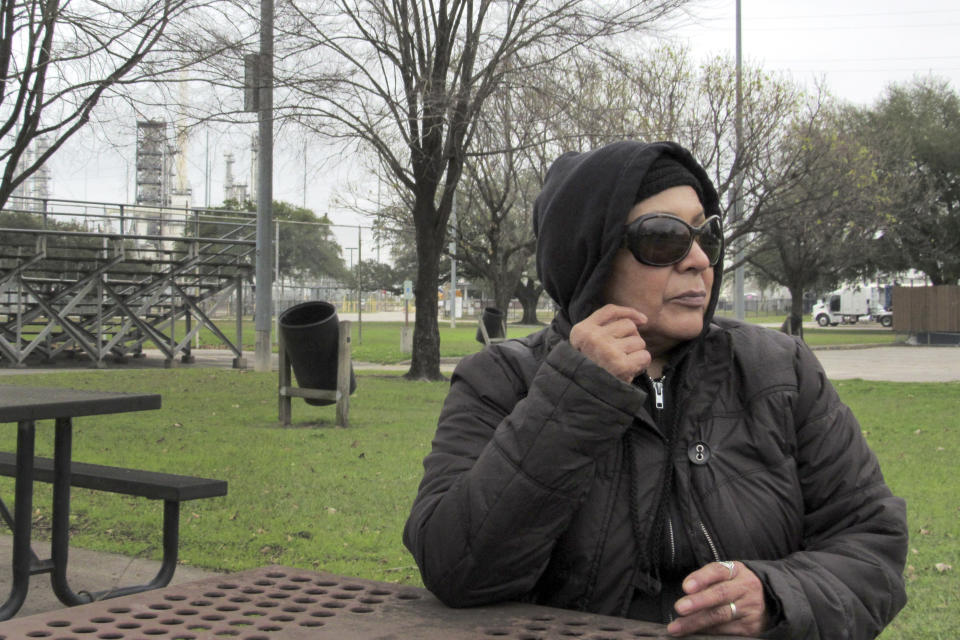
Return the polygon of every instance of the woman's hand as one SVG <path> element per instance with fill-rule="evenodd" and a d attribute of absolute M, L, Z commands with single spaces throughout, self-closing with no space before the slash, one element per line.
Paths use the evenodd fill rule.
<path fill-rule="evenodd" d="M 647 368 L 651 361 L 651 354 L 646 349 L 646 344 L 637 329 L 648 321 L 644 314 L 630 307 L 607 304 L 596 311 L 587 318 L 573 326 L 570 335 L 570 342 L 573 347 L 616 377 L 629 383 L 638 375 Z"/>
<path fill-rule="evenodd" d="M 680 617 L 669 624 L 667 630 L 670 635 L 679 636 L 698 633 L 756 636 L 766 629 L 768 623 L 762 581 L 741 562 L 713 562 L 688 575 L 681 586 L 687 595 L 677 601 L 675 608 Z"/>

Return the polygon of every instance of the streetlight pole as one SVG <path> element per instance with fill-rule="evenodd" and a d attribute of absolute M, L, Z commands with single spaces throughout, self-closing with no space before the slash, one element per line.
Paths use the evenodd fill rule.
<path fill-rule="evenodd" d="M 451 271 L 450 302 L 450 328 L 456 328 L 456 305 L 457 283 L 456 246 L 456 196 L 454 195 L 451 214 L 451 240 L 449 244 Z"/>
<path fill-rule="evenodd" d="M 272 263 L 272 165 L 273 147 L 272 116 L 273 90 L 273 19 L 274 7 L 273 0 L 261 0 L 260 41 L 260 54 L 258 62 L 258 128 L 259 148 L 257 160 L 258 176 L 256 246 L 256 290 L 255 333 L 256 337 L 254 365 L 255 372 L 270 372 L 272 363 L 271 352 L 272 289 L 273 285 Z"/>
<path fill-rule="evenodd" d="M 735 115 L 735 166 L 736 172 L 734 182 L 734 202 L 732 222 L 739 222 L 742 217 L 742 189 L 743 179 L 741 163 L 743 117 L 742 110 L 742 48 L 741 25 L 741 0 L 736 0 L 736 92 Z M 743 320 L 745 316 L 744 299 L 744 269 L 741 263 L 735 267 L 734 278 L 734 310 L 736 319 Z M 735 241 L 734 261 L 739 263 L 742 258 L 742 238 Z"/>

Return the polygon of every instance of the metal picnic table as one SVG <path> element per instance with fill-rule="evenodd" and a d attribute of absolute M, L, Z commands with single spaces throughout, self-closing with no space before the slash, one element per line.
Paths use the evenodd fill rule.
<path fill-rule="evenodd" d="M 16 613 L 26 597 L 30 575 L 49 571 L 55 592 L 62 601 L 73 604 L 84 601 L 74 593 L 67 584 L 66 571 L 68 558 L 70 479 L 72 448 L 72 420 L 77 417 L 157 409 L 162 405 L 159 394 L 139 394 L 12 386 L 0 386 L 0 423 L 17 423 L 17 437 L 14 515 L 0 501 L 0 510 L 13 531 L 12 572 L 11 592 L 0 609 L 0 619 L 7 619 Z M 55 419 L 53 504 L 51 526 L 51 558 L 43 561 L 35 559 L 31 546 L 36 420 Z"/>
<path fill-rule="evenodd" d="M 7 621 L 0 623 L 0 640 L 41 637 L 51 640 L 66 640 L 80 637 L 121 639 L 170 638 L 197 640 L 230 637 L 242 640 L 309 640 L 329 638 L 339 640 L 451 640 L 489 640 L 494 637 L 522 640 L 554 640 L 562 638 L 580 638 L 594 640 L 634 640 L 638 638 L 668 638 L 664 625 L 527 604 L 513 603 L 462 609 L 447 608 L 425 589 L 282 566 L 271 566 L 237 573 L 225 574 L 119 598 Z M 687 638 L 703 640 L 717 636 L 694 635 Z"/>

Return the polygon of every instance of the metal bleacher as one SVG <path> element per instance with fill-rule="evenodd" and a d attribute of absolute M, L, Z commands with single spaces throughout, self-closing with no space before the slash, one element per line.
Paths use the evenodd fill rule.
<path fill-rule="evenodd" d="M 256 223 L 253 213 L 185 208 L 179 209 L 46 199 L 12 198 L 0 214 L 0 365 L 25 366 L 30 358 L 50 362 L 61 356 L 84 357 L 97 367 L 142 354 L 144 345 L 160 350 L 168 367 L 178 358 L 189 362 L 191 340 L 205 326 L 234 354 L 234 366 L 243 366 L 241 314 L 236 313 L 236 341 L 229 339 L 213 320 L 214 313 L 230 299 L 242 310 L 243 279 L 250 280 L 254 265 Z"/>

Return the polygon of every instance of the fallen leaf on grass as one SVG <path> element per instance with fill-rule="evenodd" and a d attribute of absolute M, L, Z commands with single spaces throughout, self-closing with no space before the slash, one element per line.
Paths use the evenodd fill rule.
<path fill-rule="evenodd" d="M 929 535 L 930 533 L 929 529 L 921 528 L 918 530 L 921 535 Z"/>
<path fill-rule="evenodd" d="M 935 563 L 935 568 L 938 572 L 943 573 L 952 570 L 952 565 L 945 563 Z"/>

